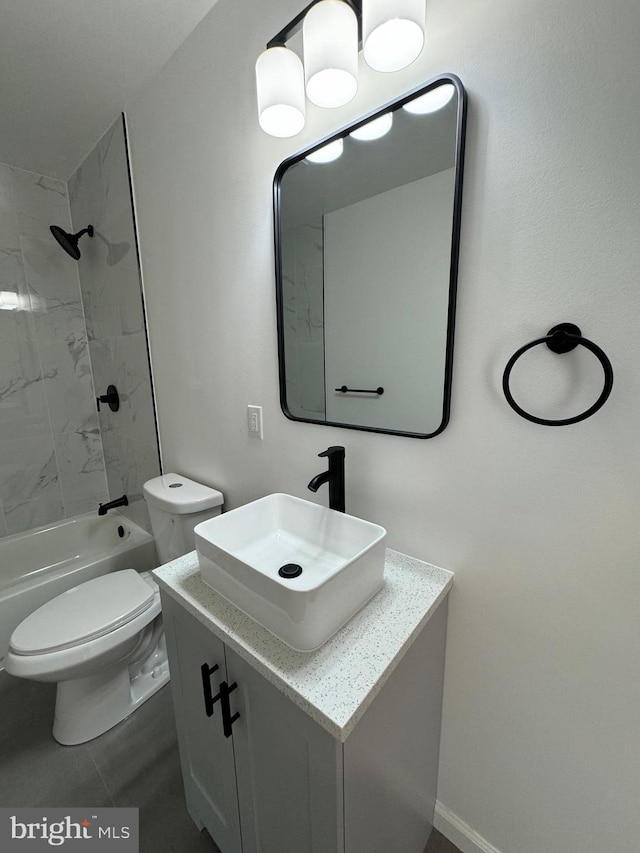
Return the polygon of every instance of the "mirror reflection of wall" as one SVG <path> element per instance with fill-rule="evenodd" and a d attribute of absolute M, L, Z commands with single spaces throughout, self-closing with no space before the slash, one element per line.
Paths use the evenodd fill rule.
<path fill-rule="evenodd" d="M 97 509 L 99 503 L 127 493 L 132 501 L 142 494 L 142 482 L 160 471 L 123 123 L 119 118 L 67 183 L 0 163 L 0 537 L 21 532 Z M 73 260 L 54 239 L 48 227 L 55 225 L 68 232 L 76 232 L 92 223 L 95 237 L 82 237 L 80 261 Z M 105 394 L 109 383 L 119 387 L 121 410 L 114 414 L 105 406 L 97 413 L 96 394 Z"/>
<path fill-rule="evenodd" d="M 454 169 L 448 169 L 325 215 L 325 345 L 327 420 L 408 432 L 435 432 L 442 418 L 446 342 L 449 265 L 451 245 L 451 217 L 442 215 L 453 199 Z M 336 386 L 358 387 L 363 383 L 368 388 L 384 387 L 384 394 L 375 399 L 371 395 L 335 393 Z"/>
<path fill-rule="evenodd" d="M 464 92 L 457 78 L 441 78 L 381 111 L 351 134 L 349 128 L 339 134 L 343 152 L 332 162 L 314 162 L 315 154 L 331 150 L 330 144 L 284 161 L 276 177 L 276 226 L 279 239 L 278 280 L 281 375 L 281 398 L 285 414 L 295 419 L 428 437 L 445 427 L 448 416 L 453 312 L 461 179 Z M 368 130 L 385 121 L 385 135 L 370 140 Z M 422 101 L 430 112 L 408 112 Z M 344 386 L 361 390 L 345 393 L 335 390 Z"/>

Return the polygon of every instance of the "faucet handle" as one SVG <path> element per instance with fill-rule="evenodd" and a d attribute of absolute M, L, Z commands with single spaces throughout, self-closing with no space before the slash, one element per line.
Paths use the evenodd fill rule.
<path fill-rule="evenodd" d="M 345 446 L 331 446 L 317 455 L 320 457 L 330 457 L 328 458 L 337 457 L 345 457 Z"/>

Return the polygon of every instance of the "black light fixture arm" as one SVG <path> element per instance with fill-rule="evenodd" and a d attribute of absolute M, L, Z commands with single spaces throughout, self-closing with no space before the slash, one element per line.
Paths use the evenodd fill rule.
<path fill-rule="evenodd" d="M 580 329 L 577 325 L 570 323 L 561 323 L 551 328 L 546 336 L 534 340 L 526 344 L 515 352 L 506 365 L 503 376 L 503 391 L 510 406 L 522 417 L 532 422 L 543 425 L 556 426 L 573 424 L 581 421 L 591 416 L 602 407 L 610 395 L 613 384 L 613 369 L 610 361 L 602 349 L 591 341 L 583 337 Z M 511 372 L 517 360 L 526 352 L 534 346 L 545 343 L 550 350 L 558 354 L 566 353 L 581 345 L 593 353 L 600 361 L 604 374 L 604 386 L 600 395 L 593 405 L 583 412 L 573 417 L 555 420 L 540 418 L 525 411 L 514 399 L 510 389 L 509 382 Z"/>

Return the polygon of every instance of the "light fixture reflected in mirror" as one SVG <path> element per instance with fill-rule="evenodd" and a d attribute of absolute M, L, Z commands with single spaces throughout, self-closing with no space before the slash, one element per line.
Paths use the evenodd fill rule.
<path fill-rule="evenodd" d="M 291 137 L 303 129 L 305 121 L 305 94 L 312 103 L 323 108 L 339 107 L 348 103 L 357 93 L 358 33 L 361 24 L 364 58 L 371 68 L 385 72 L 400 70 L 415 60 L 424 48 L 425 0 L 315 0 L 272 39 L 256 62 L 256 76 L 259 122 L 264 132 L 277 137 Z M 301 28 L 303 32 L 303 62 L 286 44 Z"/>
<path fill-rule="evenodd" d="M 389 132 L 393 123 L 392 113 L 389 112 L 377 118 L 366 123 L 350 133 L 351 137 L 359 141 L 371 141 L 381 138 Z"/>
<path fill-rule="evenodd" d="M 19 306 L 18 294 L 11 291 L 0 291 L 0 310 L 17 310 Z"/>
<path fill-rule="evenodd" d="M 34 293 L 30 295 L 17 293 L 12 291 L 0 291 L 0 310 L 23 312 L 33 312 L 42 311 L 42 303 L 45 301 Z"/>
<path fill-rule="evenodd" d="M 430 90 L 423 95 L 403 105 L 403 109 L 407 112 L 417 115 L 424 115 L 435 112 L 446 106 L 455 94 L 455 87 L 449 83 Z"/>
<path fill-rule="evenodd" d="M 335 140 L 320 148 L 312 152 L 306 156 L 306 160 L 312 163 L 321 164 L 332 162 L 340 157 L 343 152 L 343 141 L 341 138 Z"/>

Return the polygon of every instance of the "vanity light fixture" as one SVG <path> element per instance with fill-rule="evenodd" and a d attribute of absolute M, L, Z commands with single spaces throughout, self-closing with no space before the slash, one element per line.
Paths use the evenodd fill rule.
<path fill-rule="evenodd" d="M 331 108 L 342 106 L 351 101 L 357 92 L 358 40 L 358 20 L 352 7 L 344 0 L 320 0 L 306 14 L 303 24 L 303 49 L 305 72 L 306 94 L 310 101 L 320 107 Z"/>
<path fill-rule="evenodd" d="M 256 65 L 256 77 L 259 123 L 262 129 L 270 135 L 277 137 L 289 137 L 297 134 L 303 129 L 305 121 L 304 69 L 301 61 L 295 53 L 283 46 L 276 46 L 265 51 L 259 56 Z"/>
<path fill-rule="evenodd" d="M 363 0 L 363 56 L 368 65 L 375 70 L 383 72 L 391 72 L 401 70 L 413 62 L 422 51 L 425 35 L 425 0 Z"/>
<path fill-rule="evenodd" d="M 359 141 L 370 141 L 381 138 L 388 133 L 392 126 L 393 120 L 392 112 L 384 114 L 378 118 L 370 121 L 348 134 L 353 138 Z"/>
<path fill-rule="evenodd" d="M 423 49 L 424 41 L 426 0 L 313 0 L 307 7 L 270 41 L 256 63 L 256 78 L 259 124 L 266 133 L 278 137 L 292 137 L 303 129 L 305 120 L 305 96 L 316 105 L 326 109 L 346 105 L 357 93 L 358 48 L 362 46 L 365 62 L 375 70 L 387 72 L 400 70 L 413 62 Z M 301 29 L 304 64 L 287 43 Z"/>
<path fill-rule="evenodd" d="M 331 162 L 339 158 L 343 152 L 343 139 L 339 138 L 314 151 L 307 155 L 305 159 L 311 163 L 322 164 Z"/>

